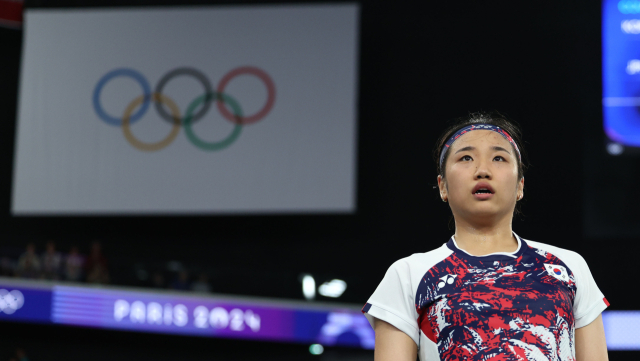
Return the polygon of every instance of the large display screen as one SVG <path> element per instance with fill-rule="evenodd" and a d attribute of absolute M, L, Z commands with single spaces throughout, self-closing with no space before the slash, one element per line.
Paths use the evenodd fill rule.
<path fill-rule="evenodd" d="M 63 214 L 176 214 L 338 212 L 347 213 L 355 211 L 357 55 L 359 6 L 354 4 L 220 7 L 84 9 L 28 9 L 25 13 L 25 31 L 19 97 L 15 160 L 11 210 L 14 215 Z"/>

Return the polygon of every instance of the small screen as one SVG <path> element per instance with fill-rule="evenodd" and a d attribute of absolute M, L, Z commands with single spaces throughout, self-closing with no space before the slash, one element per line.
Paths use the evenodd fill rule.
<path fill-rule="evenodd" d="M 608 153 L 614 155 L 625 153 L 640 153 L 640 28 L 640 1 L 614 0 L 606 0 L 603 6 L 603 122 L 604 131 L 609 141 L 606 145 Z"/>

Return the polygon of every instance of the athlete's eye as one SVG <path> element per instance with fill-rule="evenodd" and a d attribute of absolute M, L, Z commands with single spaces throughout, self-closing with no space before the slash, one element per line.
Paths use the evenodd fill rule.
<path fill-rule="evenodd" d="M 502 161 L 506 161 L 507 160 L 503 157 L 501 156 L 498 156 L 494 157 L 494 160 L 498 158 L 502 160 Z"/>
<path fill-rule="evenodd" d="M 465 155 L 461 157 L 460 160 L 466 160 L 466 158 L 469 158 L 469 160 L 473 160 L 472 159 L 469 155 Z"/>

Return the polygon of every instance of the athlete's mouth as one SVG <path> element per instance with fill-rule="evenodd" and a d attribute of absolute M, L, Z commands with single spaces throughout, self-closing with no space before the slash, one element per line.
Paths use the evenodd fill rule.
<path fill-rule="evenodd" d="M 488 190 L 483 188 L 479 190 L 474 193 L 474 194 L 478 194 L 485 193 L 491 194 L 493 193 Z"/>
<path fill-rule="evenodd" d="M 494 194 L 495 192 L 491 185 L 485 182 L 478 182 L 472 191 L 472 194 Z"/>

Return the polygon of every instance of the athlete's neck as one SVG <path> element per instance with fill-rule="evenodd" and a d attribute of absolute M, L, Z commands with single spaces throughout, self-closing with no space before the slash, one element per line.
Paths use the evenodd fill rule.
<path fill-rule="evenodd" d="M 498 252 L 515 252 L 518 247 L 518 242 L 512 233 L 511 222 L 511 217 L 502 221 L 492 225 L 472 224 L 463 220 L 456 219 L 456 226 L 455 239 L 457 246 L 472 255 L 480 256 Z"/>

